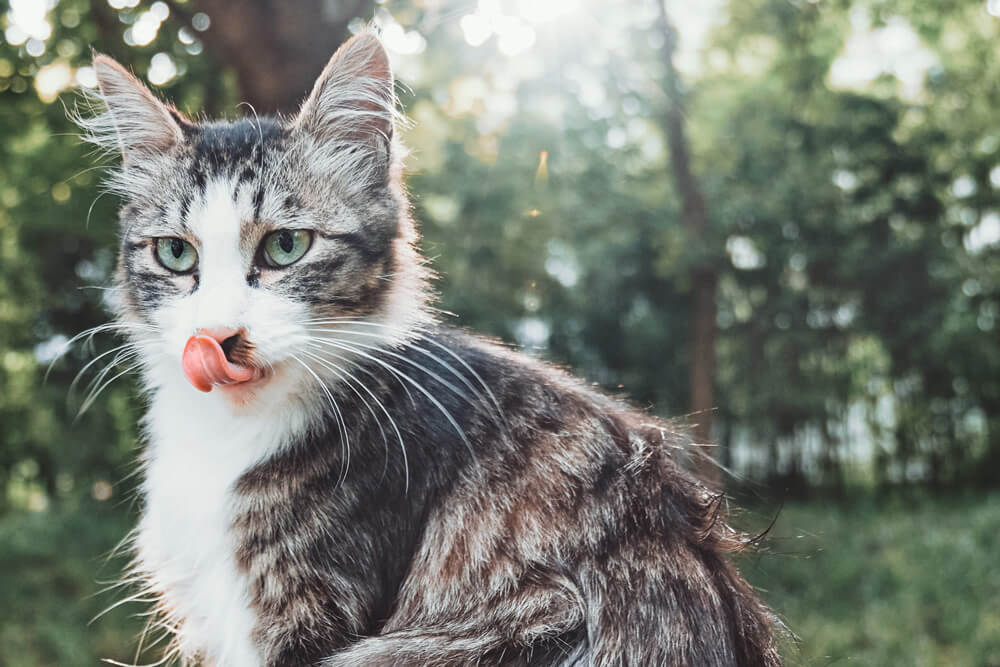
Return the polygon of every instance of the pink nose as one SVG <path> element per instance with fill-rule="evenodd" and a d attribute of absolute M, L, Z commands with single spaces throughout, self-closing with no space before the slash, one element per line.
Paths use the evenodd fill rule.
<path fill-rule="evenodd" d="M 237 342 L 241 332 L 230 328 L 213 328 L 200 330 L 187 340 L 182 356 L 182 367 L 188 379 L 195 388 L 207 393 L 216 385 L 227 385 L 248 382 L 258 375 L 256 369 L 234 364 L 227 359 L 226 348 Z"/>

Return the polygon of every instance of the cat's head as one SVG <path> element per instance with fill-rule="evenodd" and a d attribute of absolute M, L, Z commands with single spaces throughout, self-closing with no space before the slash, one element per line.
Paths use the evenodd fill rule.
<path fill-rule="evenodd" d="M 122 156 L 122 165 L 111 174 L 108 187 L 122 198 L 116 306 L 119 318 L 140 350 L 147 384 L 152 388 L 181 383 L 187 391 L 216 389 L 206 400 L 221 400 L 237 408 L 306 389 L 312 381 L 335 378 L 337 358 L 351 357 L 351 351 L 323 341 L 330 332 L 349 329 L 371 335 L 357 340 L 365 345 L 391 344 L 421 324 L 425 316 L 425 273 L 413 247 L 415 235 L 401 181 L 402 148 L 394 134 L 395 99 L 388 57 L 375 35 L 365 33 L 350 40 L 333 56 L 295 118 L 259 118 L 251 111 L 241 120 L 195 122 L 161 101 L 116 61 L 100 54 L 93 59 L 105 112 L 80 121 L 91 141 Z"/>

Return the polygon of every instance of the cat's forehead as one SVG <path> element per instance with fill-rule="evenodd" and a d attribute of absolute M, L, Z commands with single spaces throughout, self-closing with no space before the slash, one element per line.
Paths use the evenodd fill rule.
<path fill-rule="evenodd" d="M 249 161 L 260 161 L 265 152 L 283 149 L 287 143 L 288 131 L 278 120 L 268 117 L 246 118 L 233 121 L 211 121 L 192 126 L 186 133 L 186 147 L 190 156 L 192 167 L 204 171 L 208 176 L 231 170 L 234 166 L 243 164 Z"/>
<path fill-rule="evenodd" d="M 196 238 L 223 224 L 223 220 L 238 220 L 242 230 L 256 237 L 264 227 L 298 227 L 342 232 L 356 230 L 360 224 L 357 215 L 347 206 L 337 190 L 337 178 L 316 179 L 302 161 L 302 146 L 293 129 L 272 117 L 249 117 L 231 121 L 212 121 L 185 125 L 184 140 L 176 150 L 162 156 L 156 167 L 158 187 L 146 190 L 124 207 L 122 219 L 126 236 L 189 236 Z M 377 207 L 383 202 L 371 201 L 368 205 Z"/>

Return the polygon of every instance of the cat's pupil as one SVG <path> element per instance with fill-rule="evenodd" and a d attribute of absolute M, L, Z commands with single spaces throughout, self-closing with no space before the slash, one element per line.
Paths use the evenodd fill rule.
<path fill-rule="evenodd" d="M 175 238 L 171 240 L 170 250 L 173 256 L 179 259 L 183 253 L 184 249 L 184 243 L 179 239 Z"/>
<path fill-rule="evenodd" d="M 294 246 L 294 241 L 291 233 L 284 231 L 280 233 L 278 241 L 281 250 L 286 253 L 290 253 Z"/>

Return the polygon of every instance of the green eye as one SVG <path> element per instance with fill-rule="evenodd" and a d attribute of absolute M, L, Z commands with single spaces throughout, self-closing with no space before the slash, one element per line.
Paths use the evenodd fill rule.
<path fill-rule="evenodd" d="M 311 246 L 312 236 L 311 232 L 303 230 L 280 230 L 270 234 L 265 238 L 262 246 L 265 263 L 271 268 L 280 268 L 293 264 L 303 256 Z"/>
<path fill-rule="evenodd" d="M 197 263 L 198 255 L 194 247 L 188 242 L 176 237 L 156 238 L 155 254 L 158 260 L 163 266 L 172 271 L 179 273 L 186 273 L 193 269 Z"/>

